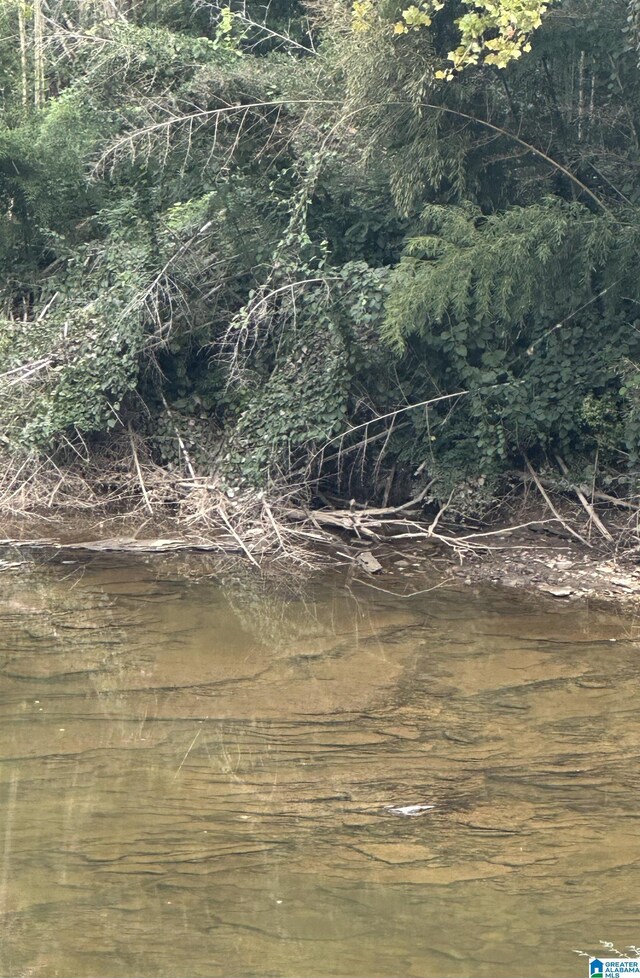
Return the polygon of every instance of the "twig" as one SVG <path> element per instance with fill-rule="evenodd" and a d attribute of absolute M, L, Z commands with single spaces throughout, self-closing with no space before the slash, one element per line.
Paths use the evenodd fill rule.
<path fill-rule="evenodd" d="M 194 481 L 197 479 L 195 470 L 191 462 L 190 456 L 183 439 L 174 421 L 173 416 L 165 397 L 163 393 L 161 397 L 164 406 L 175 432 L 178 443 L 183 454 L 188 471 Z"/>
<path fill-rule="evenodd" d="M 580 487 L 574 485 L 573 489 L 592 522 L 597 526 L 603 537 L 609 541 L 613 541 L 613 536 L 606 527 L 595 512 L 593 507 L 584 494 Z M 569 477 L 569 470 L 562 458 L 556 454 L 556 460 L 565 478 Z"/>
<path fill-rule="evenodd" d="M 257 567 L 259 566 L 258 562 L 231 524 L 226 515 L 221 505 L 216 507 L 216 508 L 225 525 L 242 550 L 252 563 Z"/>
<path fill-rule="evenodd" d="M 150 501 L 144 481 L 139 461 L 133 433 L 130 422 L 128 428 L 133 458 L 146 508 L 151 515 L 153 515 L 153 508 Z"/>
<path fill-rule="evenodd" d="M 286 552 L 287 548 L 283 540 L 281 533 L 275 520 L 272 512 L 270 506 L 264 503 L 263 507 L 271 523 L 282 550 Z"/>
<path fill-rule="evenodd" d="M 333 437 L 326 442 L 323 447 L 312 455 L 310 461 L 312 461 L 329 445 L 359 430 L 366 429 L 372 424 L 391 418 L 395 419 L 399 415 L 415 409 L 427 407 L 434 404 L 468 395 L 471 391 L 467 390 L 461 390 L 451 394 L 442 395 L 422 401 L 403 406 L 354 426 Z M 507 384 L 492 385 L 492 387 L 511 386 L 511 381 Z"/>
<path fill-rule="evenodd" d="M 587 547 L 592 548 L 591 544 L 568 524 L 558 513 L 531 464 L 528 458 L 525 455 L 525 460 L 528 470 L 540 493 L 554 516 L 569 533 Z"/>
<path fill-rule="evenodd" d="M 594 498 L 618 507 L 628 509 L 636 512 L 640 511 L 640 505 L 626 500 L 615 497 L 602 491 L 594 490 L 592 494 Z"/>
<path fill-rule="evenodd" d="M 636 512 L 640 511 L 640 504 L 632 502 L 627 499 L 622 499 L 599 490 L 593 490 L 592 494 L 592 498 L 617 507 L 622 508 Z M 514 473 L 517 477 L 526 482 L 531 477 L 524 473 Z M 555 488 L 549 480 L 540 479 L 541 483 L 551 488 Z M 575 492 L 575 487 L 572 485 L 567 488 Z"/>
<path fill-rule="evenodd" d="M 200 727 L 197 732 L 193 739 L 182 760 L 174 776 L 174 780 L 177 778 L 183 766 L 196 742 L 200 735 L 202 728 Z"/>
<path fill-rule="evenodd" d="M 437 526 L 439 521 L 449 507 L 454 494 L 453 489 L 448 500 L 439 510 L 434 519 L 427 529 L 427 535 L 434 535 Z"/>
<path fill-rule="evenodd" d="M 411 592 L 398 592 L 377 586 L 370 582 L 359 578 L 354 578 L 353 584 L 355 583 L 369 587 L 375 590 L 395 597 L 410 598 L 425 594 L 433 591 L 455 582 L 455 578 L 450 577 L 445 579 L 437 584 L 425 589 Z"/>

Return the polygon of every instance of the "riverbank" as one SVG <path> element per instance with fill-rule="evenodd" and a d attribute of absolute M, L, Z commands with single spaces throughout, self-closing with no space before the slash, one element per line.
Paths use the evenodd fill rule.
<path fill-rule="evenodd" d="M 57 559 L 81 559 L 82 554 L 116 553 L 149 555 L 183 551 L 248 561 L 287 573 L 295 566 L 295 574 L 311 573 L 326 565 L 343 565 L 349 581 L 356 580 L 381 591 L 389 590 L 400 597 L 452 583 L 474 586 L 487 584 L 549 596 L 559 601 L 578 601 L 589 599 L 634 605 L 640 602 L 640 568 L 636 551 L 625 537 L 625 547 L 599 541 L 586 545 L 548 524 L 539 513 L 528 513 L 534 518 L 529 526 L 520 512 L 521 523 L 513 527 L 503 525 L 482 531 L 451 525 L 428 537 L 434 521 L 422 527 L 412 517 L 393 518 L 393 536 L 383 524 L 373 531 L 370 522 L 385 523 L 372 511 L 345 511 L 339 518 L 333 510 L 334 527 L 328 529 L 326 513 L 301 514 L 297 528 L 285 534 L 287 540 L 307 538 L 305 549 L 288 556 L 284 539 L 278 550 L 258 546 L 255 526 L 242 540 L 237 532 L 204 533 L 176 519 L 148 520 L 138 514 L 100 517 L 64 512 L 64 519 L 52 514 L 0 521 L 0 570 L 19 566 L 29 552 L 47 552 Z"/>
<path fill-rule="evenodd" d="M 535 534 L 531 532 L 512 541 L 513 551 L 470 555 L 463 565 L 455 568 L 455 575 L 469 584 L 489 583 L 524 591 L 544 593 L 560 600 L 578 600 L 588 598 L 627 603 L 640 603 L 640 569 L 635 561 L 628 556 L 594 552 L 571 542 L 541 544 L 535 538 Z"/>

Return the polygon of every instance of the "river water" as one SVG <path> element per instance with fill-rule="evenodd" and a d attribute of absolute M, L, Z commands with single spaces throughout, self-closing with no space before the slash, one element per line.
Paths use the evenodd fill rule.
<path fill-rule="evenodd" d="M 203 564 L 199 580 L 184 576 L 184 561 L 104 558 L 31 564 L 0 574 L 0 975 L 75 978 L 242 976 L 297 978 L 433 978 L 587 976 L 588 966 L 575 950 L 603 953 L 602 940 L 621 948 L 640 942 L 640 866 L 638 629 L 631 613 L 601 611 L 489 589 L 474 591 L 451 585 L 402 598 L 331 573 L 298 588 Z M 415 818 L 388 810 L 411 804 L 435 806 Z M 385 576 L 374 584 L 394 591 L 401 583 Z"/>

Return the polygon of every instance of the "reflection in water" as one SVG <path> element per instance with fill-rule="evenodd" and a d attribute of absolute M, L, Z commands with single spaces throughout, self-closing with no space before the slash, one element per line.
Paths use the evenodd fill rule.
<path fill-rule="evenodd" d="M 0 972 L 3 976 L 261 976 L 443 976 L 584 975 L 584 962 L 571 949 L 595 949 L 600 938 L 625 946 L 638 939 L 640 839 L 637 808 L 638 754 L 636 631 L 631 620 L 509 594 L 439 590 L 402 600 L 330 578 L 294 595 L 246 579 L 181 581 L 172 562 L 102 560 L 87 565 L 35 567 L 18 577 L 3 576 L 0 603 L 0 910 L 3 920 Z M 391 813 L 390 808 L 434 805 L 415 818 Z"/>

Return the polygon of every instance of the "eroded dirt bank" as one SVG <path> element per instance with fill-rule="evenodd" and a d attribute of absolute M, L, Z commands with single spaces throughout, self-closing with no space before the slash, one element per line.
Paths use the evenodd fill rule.
<path fill-rule="evenodd" d="M 473 585 L 490 584 L 532 593 L 544 593 L 562 602 L 594 599 L 634 605 L 640 601 L 640 564 L 635 550 L 595 544 L 589 547 L 542 526 L 513 530 L 496 530 L 473 551 L 431 541 L 378 541 L 336 537 L 330 547 L 325 543 L 317 550 L 317 566 L 342 564 L 347 582 L 357 579 L 376 589 L 394 591 L 399 597 L 450 583 Z M 243 555 L 240 547 L 217 554 L 216 543 L 185 532 L 169 521 L 160 523 L 122 517 L 96 520 L 80 516 L 73 520 L 67 515 L 63 522 L 38 519 L 0 522 L 0 571 L 10 571 L 28 560 L 34 552 L 51 554 L 52 559 L 79 559 L 81 555 L 102 552 L 158 554 L 176 551 L 204 553 L 214 561 L 221 556 L 231 560 Z M 263 562 L 286 573 L 290 568 L 282 554 L 275 561 L 267 553 Z M 312 573 L 316 566 L 311 559 L 295 571 Z"/>
<path fill-rule="evenodd" d="M 628 555 L 591 551 L 571 542 L 541 543 L 531 534 L 531 542 L 512 540 L 513 549 L 468 556 L 463 564 L 454 568 L 455 575 L 469 583 L 492 583 L 511 588 L 550 594 L 558 599 L 573 600 L 584 598 L 596 598 L 607 601 L 636 602 L 640 600 L 640 566 Z"/>

